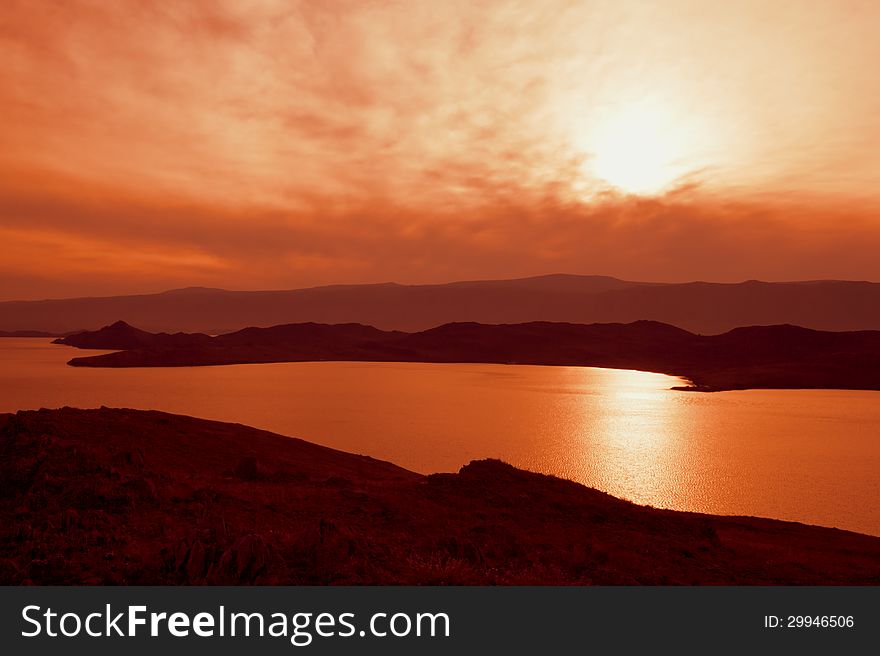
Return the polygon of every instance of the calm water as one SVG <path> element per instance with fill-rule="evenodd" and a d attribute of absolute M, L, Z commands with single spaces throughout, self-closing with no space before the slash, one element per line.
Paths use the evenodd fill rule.
<path fill-rule="evenodd" d="M 880 392 L 830 391 L 754 391 L 701 394 L 670 391 L 677 379 L 650 373 L 573 367 L 360 363 L 299 363 L 163 369 L 89 369 L 67 367 L 64 362 L 81 352 L 40 339 L 0 339 L 0 411 L 64 406 L 96 407 L 101 405 L 156 409 L 248 424 L 348 451 L 367 454 L 420 472 L 453 471 L 474 458 L 496 457 L 525 468 L 570 478 L 630 500 L 660 507 L 713 513 L 767 516 L 880 534 Z"/>

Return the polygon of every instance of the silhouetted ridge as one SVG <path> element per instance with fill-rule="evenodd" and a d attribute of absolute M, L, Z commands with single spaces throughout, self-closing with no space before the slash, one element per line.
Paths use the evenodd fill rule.
<path fill-rule="evenodd" d="M 685 377 L 694 383 L 689 389 L 704 391 L 757 387 L 774 388 L 817 388 L 880 389 L 880 331 L 825 332 L 788 325 L 743 327 L 715 336 L 697 335 L 663 323 L 642 320 L 631 323 L 587 324 L 542 322 L 490 325 L 471 322 L 454 322 L 416 333 L 382 330 L 360 324 L 288 324 L 265 328 L 253 327 L 214 337 L 201 334 L 150 334 L 120 322 L 91 333 L 82 333 L 55 341 L 82 348 L 124 349 L 116 353 L 71 359 L 70 365 L 108 367 L 218 365 L 222 364 L 319 360 L 459 362 L 610 367 L 660 372 Z"/>
<path fill-rule="evenodd" d="M 56 337 L 58 333 L 52 333 L 44 331 L 23 329 L 22 330 L 6 331 L 0 331 L 0 337 L 35 337 L 39 338 L 46 337 Z"/>
<path fill-rule="evenodd" d="M 242 426 L 156 412 L 121 409 L 84 410 L 67 408 L 0 414 L 0 533 L 0 584 L 226 584 L 404 584 L 515 585 L 608 584 L 764 584 L 875 585 L 880 583 L 880 538 L 832 529 L 758 518 L 717 516 L 645 508 L 570 481 L 521 470 L 496 460 L 474 461 L 455 473 L 424 476 L 381 461 Z"/>
<path fill-rule="evenodd" d="M 185 348 L 207 343 L 210 338 L 208 335 L 183 333 L 169 334 L 165 333 L 153 334 L 134 327 L 121 319 L 112 324 L 96 331 L 85 331 L 54 340 L 54 343 L 62 344 L 89 349 L 132 349 L 161 347 L 170 348 Z"/>
<path fill-rule="evenodd" d="M 196 286 L 191 286 L 187 287 L 169 290 L 161 293 L 165 295 L 178 295 L 222 293 L 230 291 L 227 289 Z"/>
<path fill-rule="evenodd" d="M 80 328 L 96 329 L 120 318 L 152 332 L 176 330 L 217 334 L 252 326 L 264 327 L 310 321 L 328 324 L 359 323 L 385 330 L 419 331 L 450 322 L 477 322 L 485 324 L 524 323 L 539 321 L 579 323 L 630 323 L 641 318 L 673 325 L 702 334 L 718 334 L 738 326 L 790 324 L 823 330 L 880 329 L 880 284 L 861 281 L 833 281 L 716 283 L 706 282 L 674 283 L 632 282 L 604 276 L 552 274 L 521 279 L 460 281 L 446 284 L 407 285 L 390 283 L 355 285 L 331 285 L 304 289 L 269 291 L 234 291 L 205 288 L 185 288 L 157 294 L 0 303 L 0 330 L 30 329 L 65 334 Z"/>

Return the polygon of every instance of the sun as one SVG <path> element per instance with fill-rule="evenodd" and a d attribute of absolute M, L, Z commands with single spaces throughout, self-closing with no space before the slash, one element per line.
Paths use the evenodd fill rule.
<path fill-rule="evenodd" d="M 695 147 L 692 131 L 684 120 L 676 117 L 665 107 L 643 102 L 622 107 L 597 123 L 584 149 L 592 154 L 587 163 L 591 169 L 590 173 L 608 185 L 629 194 L 654 195 L 670 189 L 687 173 L 689 155 Z"/>

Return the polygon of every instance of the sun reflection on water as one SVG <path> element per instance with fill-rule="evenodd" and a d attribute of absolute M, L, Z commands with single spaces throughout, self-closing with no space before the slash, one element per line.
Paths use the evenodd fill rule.
<path fill-rule="evenodd" d="M 6 338 L 0 346 L 0 413 L 26 408 L 102 405 L 161 410 L 211 419 L 243 423 L 350 452 L 367 454 L 423 473 L 454 472 L 473 459 L 497 458 L 530 470 L 563 477 L 639 503 L 687 511 L 772 517 L 880 534 L 878 507 L 864 500 L 880 498 L 880 452 L 877 429 L 880 419 L 877 392 L 834 390 L 756 390 L 707 394 L 672 391 L 681 380 L 659 374 L 592 368 L 465 364 L 315 362 L 170 369 L 95 369 L 66 367 L 69 351 L 46 340 Z"/>
<path fill-rule="evenodd" d="M 605 399 L 604 412 L 591 414 L 580 428 L 583 450 L 580 456 L 592 471 L 590 476 L 599 487 L 615 495 L 643 504 L 666 505 L 668 501 L 666 492 L 670 478 L 686 459 L 682 451 L 687 450 L 679 428 L 682 420 L 681 394 L 669 389 L 669 377 L 637 371 L 619 370 L 604 370 L 598 383 L 595 374 L 582 373 L 584 387 L 594 387 L 598 384 Z"/>

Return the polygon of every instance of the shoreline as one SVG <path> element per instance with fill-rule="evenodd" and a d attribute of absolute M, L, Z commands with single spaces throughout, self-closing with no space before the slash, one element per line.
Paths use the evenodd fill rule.
<path fill-rule="evenodd" d="M 753 389 L 845 389 L 880 390 L 880 331 L 837 333 L 815 331 L 788 325 L 747 327 L 712 336 L 696 335 L 670 325 L 647 321 L 624 324 L 578 324 L 543 322 L 520 324 L 451 323 L 417 333 L 386 331 L 359 324 L 289 324 L 263 328 L 250 328 L 224 335 L 148 333 L 120 321 L 96 331 L 79 333 L 53 342 L 78 348 L 111 350 L 115 352 L 71 358 L 67 364 L 76 367 L 164 367 L 318 361 L 465 363 L 596 367 L 659 373 L 681 379 L 687 384 L 673 386 L 678 391 L 702 392 Z"/>
<path fill-rule="evenodd" d="M 518 469 L 496 460 L 475 460 L 455 473 L 422 475 L 379 460 L 244 426 L 155 411 L 63 408 L 0 415 L 0 468 L 5 494 L 0 497 L 0 582 L 11 584 L 127 583 L 132 584 L 280 584 L 641 585 L 880 584 L 880 537 L 794 522 L 744 516 L 710 515 L 640 506 L 568 480 Z"/>
<path fill-rule="evenodd" d="M 463 360 L 459 361 L 418 359 L 355 359 L 345 358 L 246 360 L 233 360 L 221 362 L 191 363 L 181 362 L 122 364 L 112 364 L 96 363 L 91 360 L 108 355 L 124 354 L 129 351 L 122 350 L 93 356 L 84 356 L 73 358 L 65 363 L 69 366 L 87 368 L 129 369 L 184 368 L 277 364 L 315 363 L 324 362 L 390 364 L 401 363 L 437 365 L 484 365 L 536 367 L 568 367 L 630 371 L 662 375 L 692 383 L 688 385 L 676 385 L 667 389 L 674 391 L 709 393 L 732 391 L 765 390 L 828 390 L 851 391 L 880 391 L 880 385 L 868 387 L 848 386 L 766 386 L 758 385 L 716 386 L 698 383 L 688 375 L 655 369 L 645 369 L 634 367 L 582 364 L 526 362 L 503 362 L 487 360 Z"/>

